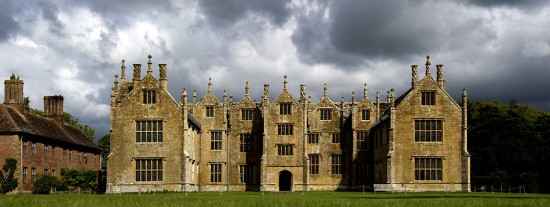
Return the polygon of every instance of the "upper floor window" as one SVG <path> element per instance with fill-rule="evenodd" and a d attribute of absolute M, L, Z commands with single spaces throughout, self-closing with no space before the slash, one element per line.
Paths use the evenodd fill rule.
<path fill-rule="evenodd" d="M 370 120 L 370 111 L 369 109 L 365 109 L 360 112 L 362 112 L 361 115 L 361 120 Z"/>
<path fill-rule="evenodd" d="M 319 134 L 317 133 L 311 133 L 307 135 L 308 139 L 308 143 L 313 144 L 318 144 L 319 142 Z"/>
<path fill-rule="evenodd" d="M 291 103 L 280 103 L 280 114 L 283 115 L 287 115 L 292 114 L 292 110 Z"/>
<path fill-rule="evenodd" d="M 293 125 L 291 124 L 279 124 L 278 127 L 278 135 L 293 135 Z"/>
<path fill-rule="evenodd" d="M 35 155 L 36 153 L 36 143 L 32 143 L 31 145 L 32 151 L 32 155 Z"/>
<path fill-rule="evenodd" d="M 252 137 L 250 133 L 243 133 L 245 134 L 240 134 L 240 152 L 251 152 L 252 150 Z"/>
<path fill-rule="evenodd" d="M 415 162 L 415 180 L 442 180 L 442 158 L 414 158 Z"/>
<path fill-rule="evenodd" d="M 205 109 L 206 117 L 214 117 L 214 111 L 213 106 L 207 106 Z"/>
<path fill-rule="evenodd" d="M 136 123 L 136 142 L 162 142 L 163 140 L 163 121 L 161 120 L 142 120 L 144 121 L 137 120 Z"/>
<path fill-rule="evenodd" d="M 242 114 L 242 120 L 252 120 L 252 118 L 253 110 L 251 109 L 243 109 L 241 110 Z"/>
<path fill-rule="evenodd" d="M 434 91 L 423 91 L 422 93 L 421 91 L 422 99 L 422 105 L 435 105 L 436 103 L 436 92 Z"/>
<path fill-rule="evenodd" d="M 211 150 L 222 150 L 222 132 L 220 131 L 212 131 L 210 132 L 211 136 Z"/>
<path fill-rule="evenodd" d="M 279 144 L 277 145 L 278 149 L 278 155 L 293 155 L 293 145 L 289 144 Z"/>
<path fill-rule="evenodd" d="M 332 143 L 341 143 L 341 138 L 340 133 L 334 133 L 330 134 L 332 135 Z"/>
<path fill-rule="evenodd" d="M 143 103 L 146 104 L 155 104 L 156 102 L 156 91 L 154 90 L 147 90 L 143 91 Z"/>
<path fill-rule="evenodd" d="M 361 151 L 362 150 L 366 150 L 367 148 L 367 144 L 368 132 L 364 131 L 358 131 L 357 134 L 357 150 Z"/>
<path fill-rule="evenodd" d="M 23 142 L 23 154 L 26 154 L 27 152 L 27 142 Z"/>
<path fill-rule="evenodd" d="M 52 158 L 54 158 L 56 153 L 55 146 L 52 146 L 52 155 L 51 153 Z"/>
<path fill-rule="evenodd" d="M 331 120 L 332 118 L 332 112 L 331 114 L 332 110 L 330 109 L 320 109 L 320 120 Z"/>
<path fill-rule="evenodd" d="M 48 153 L 48 146 L 44 144 L 44 157 L 47 157 Z"/>
<path fill-rule="evenodd" d="M 442 126 L 442 120 L 415 120 L 415 142 L 442 142 L 443 131 Z"/>

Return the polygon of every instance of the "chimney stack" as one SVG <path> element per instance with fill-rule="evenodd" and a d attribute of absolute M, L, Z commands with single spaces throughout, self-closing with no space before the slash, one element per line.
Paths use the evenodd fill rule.
<path fill-rule="evenodd" d="M 63 124 L 63 102 L 64 98 L 60 95 L 55 95 L 57 96 L 44 96 L 44 115 L 45 117 L 53 119 L 60 124 Z"/>
<path fill-rule="evenodd" d="M 443 64 L 438 64 L 437 66 L 436 64 L 437 72 L 437 82 L 440 87 L 445 90 L 445 80 L 443 78 Z"/>
<path fill-rule="evenodd" d="M 161 89 L 168 89 L 167 84 L 167 80 L 166 65 L 168 64 L 159 64 L 159 74 L 160 76 L 159 80 Z"/>
<path fill-rule="evenodd" d="M 411 87 L 414 89 L 415 88 L 418 81 L 418 77 L 417 75 L 418 69 L 418 65 L 411 65 L 412 73 Z"/>
<path fill-rule="evenodd" d="M 132 82 L 134 87 L 138 86 L 137 85 L 140 80 L 141 68 L 141 64 L 133 64 L 134 67 L 133 76 Z"/>
<path fill-rule="evenodd" d="M 5 99 L 4 104 L 23 104 L 24 97 L 23 96 L 23 85 L 24 83 L 22 79 L 21 81 L 17 75 L 17 77 L 13 74 L 12 73 L 9 80 L 5 80 Z"/>

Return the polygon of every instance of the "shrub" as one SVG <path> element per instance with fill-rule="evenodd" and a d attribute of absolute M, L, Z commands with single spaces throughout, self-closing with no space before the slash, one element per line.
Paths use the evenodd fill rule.
<path fill-rule="evenodd" d="M 9 192 L 13 190 L 18 187 L 18 182 L 16 178 L 15 180 L 14 174 L 16 170 L 17 160 L 13 158 L 7 158 L 3 167 L 0 171 L 0 194 L 4 194 Z M 6 174 L 5 177 L 3 171 L 7 173 Z"/>
<path fill-rule="evenodd" d="M 51 189 L 53 188 L 58 190 L 62 190 L 63 187 L 61 181 L 56 177 L 51 175 L 45 174 L 41 174 L 43 175 L 39 175 L 38 179 L 35 181 L 34 185 L 33 194 L 49 194 Z"/>
<path fill-rule="evenodd" d="M 61 175 L 63 178 L 62 182 L 63 182 L 64 187 L 65 186 L 70 190 L 74 190 L 78 188 L 82 189 L 83 190 L 96 190 L 97 188 L 97 172 L 93 171 L 94 170 L 82 169 L 76 169 L 62 168 L 61 171 Z"/>

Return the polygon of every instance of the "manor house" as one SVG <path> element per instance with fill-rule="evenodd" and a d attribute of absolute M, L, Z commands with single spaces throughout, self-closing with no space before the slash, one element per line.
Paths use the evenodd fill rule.
<path fill-rule="evenodd" d="M 184 87 L 178 101 L 168 91 L 167 64 L 159 64 L 159 79 L 154 77 L 150 54 L 146 74 L 142 77 L 140 64 L 133 64 L 133 75 L 131 80 L 126 80 L 124 59 L 122 63 L 120 81 L 116 74 L 111 96 L 111 148 L 108 160 L 107 193 L 157 191 L 292 191 L 373 189 L 379 191 L 470 191 L 470 156 L 467 151 L 467 94 L 463 91 L 462 104 L 457 103 L 446 91 L 443 76 L 443 65 L 436 65 L 437 77 L 433 78 L 430 71 L 431 63 L 427 56 L 425 74 L 419 81 L 417 65 L 412 65 L 411 88 L 401 95 L 396 97 L 392 88 L 383 101 L 377 92 L 375 101 L 368 99 L 366 83 L 362 97 L 357 99 L 353 94 L 350 101 L 334 101 L 329 98 L 326 85 L 321 99 L 314 103 L 307 96 L 305 84 L 300 86 L 299 98 L 291 96 L 285 75 L 282 91 L 271 93 L 268 84 L 264 84 L 261 101 L 255 101 L 249 95 L 248 82 L 244 87 L 244 99 L 235 102 L 224 93 L 221 99 L 214 95 L 212 81 L 208 82 L 207 93 L 198 100 L 196 90 L 190 96 Z"/>

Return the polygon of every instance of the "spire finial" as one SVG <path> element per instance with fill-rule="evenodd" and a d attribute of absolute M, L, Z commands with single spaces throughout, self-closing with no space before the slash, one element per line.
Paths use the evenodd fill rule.
<path fill-rule="evenodd" d="M 246 81 L 245 88 L 245 96 L 249 96 L 249 88 L 248 81 Z"/>
<path fill-rule="evenodd" d="M 225 89 L 224 89 L 223 94 L 223 98 L 224 104 L 227 100 L 227 94 Z"/>
<path fill-rule="evenodd" d="M 148 56 L 148 69 L 147 73 L 150 74 L 148 73 L 152 73 L 152 56 L 150 53 Z"/>
<path fill-rule="evenodd" d="M 430 60 L 430 56 L 428 56 L 430 55 L 426 56 L 426 75 L 430 75 L 431 74 L 430 71 L 430 64 L 431 66 Z"/>
<path fill-rule="evenodd" d="M 122 58 L 121 71 L 121 83 L 124 79 L 125 81 L 125 68 L 126 68 L 125 64 L 125 60 L 123 59 Z"/>
<path fill-rule="evenodd" d="M 193 103 L 196 103 L 196 99 L 197 95 L 196 87 L 193 91 Z"/>
<path fill-rule="evenodd" d="M 324 92 L 324 96 L 327 96 L 327 87 L 325 82 L 324 84 L 324 90 L 323 88 Z"/>
<path fill-rule="evenodd" d="M 208 92 L 211 92 L 213 90 L 211 89 L 212 85 L 211 78 L 209 78 L 208 85 Z"/>
<path fill-rule="evenodd" d="M 182 92 L 182 100 L 183 104 L 186 104 L 187 100 L 187 94 L 186 89 L 187 88 L 183 87 Z M 185 108 L 185 105 L 184 106 Z"/>
<path fill-rule="evenodd" d="M 356 92 L 352 91 L 352 95 L 351 100 L 353 105 L 355 102 L 355 93 Z"/>
<path fill-rule="evenodd" d="M 368 97 L 367 90 L 367 83 L 364 83 L 364 94 L 363 98 L 366 99 Z"/>
<path fill-rule="evenodd" d="M 287 88 L 287 75 L 284 75 L 284 89 L 286 92 Z"/>

